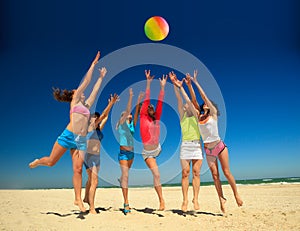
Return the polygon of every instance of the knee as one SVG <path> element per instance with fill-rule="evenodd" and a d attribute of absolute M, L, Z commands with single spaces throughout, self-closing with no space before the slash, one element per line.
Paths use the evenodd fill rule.
<path fill-rule="evenodd" d="M 190 171 L 182 171 L 182 178 L 188 178 L 190 174 Z"/>
<path fill-rule="evenodd" d="M 214 180 L 219 180 L 220 177 L 218 172 L 214 173 L 212 173 L 213 180 L 216 181 Z"/>
<path fill-rule="evenodd" d="M 200 175 L 200 171 L 198 170 L 193 170 L 193 177 L 199 177 Z"/>
<path fill-rule="evenodd" d="M 49 159 L 47 165 L 50 167 L 54 166 L 56 163 L 57 162 L 52 159 Z"/>
<path fill-rule="evenodd" d="M 77 167 L 73 167 L 73 170 L 74 174 L 82 174 L 82 166 L 75 166 Z"/>
<path fill-rule="evenodd" d="M 124 179 L 128 179 L 128 171 L 123 171 L 122 174 L 122 178 Z"/>
<path fill-rule="evenodd" d="M 159 179 L 160 178 L 160 174 L 159 171 L 153 171 L 153 176 L 155 179 Z"/>
<path fill-rule="evenodd" d="M 226 178 L 230 177 L 231 175 L 231 173 L 229 169 L 224 169 L 223 172 Z"/>

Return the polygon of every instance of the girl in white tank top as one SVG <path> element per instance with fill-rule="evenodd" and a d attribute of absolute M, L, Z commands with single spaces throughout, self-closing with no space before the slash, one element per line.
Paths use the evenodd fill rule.
<path fill-rule="evenodd" d="M 222 168 L 223 172 L 229 183 L 235 196 L 236 202 L 238 206 L 242 206 L 243 202 L 237 190 L 236 183 L 234 178 L 230 171 L 229 165 L 228 150 L 226 146 L 219 136 L 218 129 L 218 118 L 219 112 L 217 108 L 206 95 L 204 91 L 200 85 L 197 80 L 197 71 L 194 71 L 194 77 L 191 77 L 188 73 L 186 76 L 188 87 L 191 94 L 192 101 L 195 107 L 201 111 L 201 113 L 199 116 L 199 125 L 200 133 L 202 137 L 204 144 L 208 165 L 209 165 L 218 195 L 220 204 L 221 211 L 225 213 L 225 204 L 226 200 L 223 194 L 222 186 L 220 181 L 218 163 L 218 158 Z M 200 107 L 196 99 L 196 95 L 192 87 L 191 79 L 193 81 L 197 88 L 199 92 L 204 103 Z"/>

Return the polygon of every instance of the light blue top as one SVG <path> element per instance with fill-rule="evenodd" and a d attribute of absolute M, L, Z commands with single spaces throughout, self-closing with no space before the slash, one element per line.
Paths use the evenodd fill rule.
<path fill-rule="evenodd" d="M 132 122 L 128 124 L 126 121 L 122 124 L 119 124 L 118 128 L 119 136 L 119 142 L 120 146 L 128 146 L 133 147 L 133 135 L 135 131 L 133 121 L 130 121 Z"/>
<path fill-rule="evenodd" d="M 103 134 L 101 130 L 100 129 L 96 129 L 92 131 L 87 133 L 87 140 L 94 139 L 99 140 L 101 142 L 103 138 Z"/>

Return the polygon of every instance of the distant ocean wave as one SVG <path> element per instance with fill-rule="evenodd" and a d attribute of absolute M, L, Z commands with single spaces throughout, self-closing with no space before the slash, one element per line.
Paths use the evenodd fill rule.
<path fill-rule="evenodd" d="M 237 180 L 236 181 L 237 184 L 241 185 L 245 185 L 262 184 L 296 184 L 300 183 L 300 177 L 287 177 L 283 178 L 271 178 L 255 179 Z"/>
<path fill-rule="evenodd" d="M 283 178 L 270 178 L 254 179 L 250 179 L 236 180 L 236 184 L 239 185 L 254 185 L 259 184 L 263 185 L 268 184 L 299 184 L 300 182 L 300 177 L 287 177 Z M 201 186 L 207 186 L 214 185 L 214 182 L 212 181 L 210 182 L 201 182 Z M 181 186 L 180 182 L 175 184 L 164 184 L 163 186 L 175 187 L 176 186 Z M 223 186 L 224 185 L 226 185 L 229 183 L 226 181 L 222 181 Z"/>
<path fill-rule="evenodd" d="M 272 181 L 272 179 L 262 179 L 262 181 Z"/>

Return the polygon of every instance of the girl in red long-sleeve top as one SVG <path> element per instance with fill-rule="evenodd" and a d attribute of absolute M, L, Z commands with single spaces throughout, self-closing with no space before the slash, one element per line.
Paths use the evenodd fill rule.
<path fill-rule="evenodd" d="M 164 96 L 164 90 L 167 80 L 167 76 L 163 75 L 162 79 L 159 79 L 161 88 L 159 95 L 157 104 L 155 110 L 153 105 L 150 102 L 150 86 L 152 81 L 154 77 L 150 75 L 150 70 L 146 70 L 145 73 L 147 81 L 146 89 L 145 94 L 145 99 L 142 105 L 140 113 L 140 131 L 141 137 L 143 144 L 143 150 L 142 154 L 145 161 L 147 165 L 151 171 L 153 175 L 154 187 L 157 193 L 160 203 L 159 210 L 165 210 L 165 205 L 162 193 L 162 187 L 160 181 L 160 175 L 158 167 L 156 161 L 156 157 L 160 154 L 161 150 L 161 146 L 159 142 L 160 132 L 160 119 L 162 111 L 163 100 Z"/>

